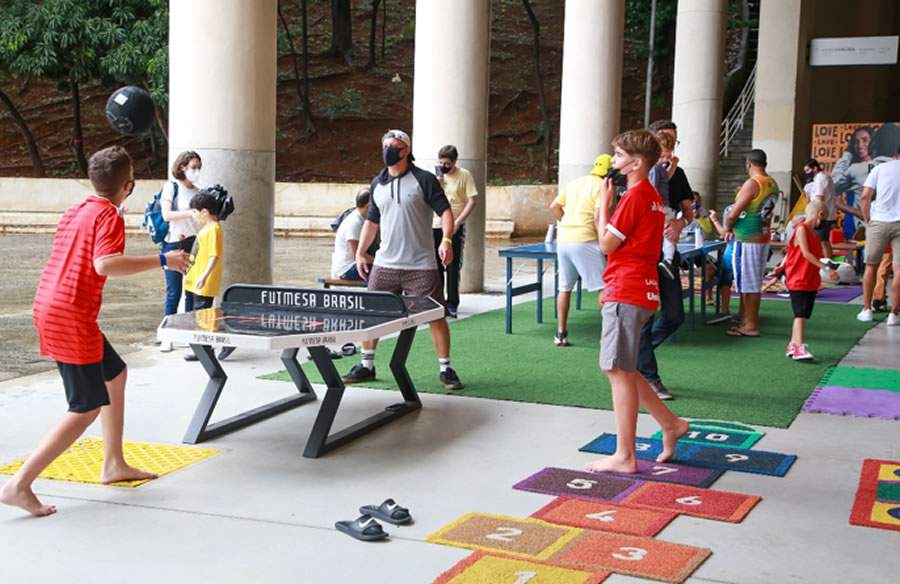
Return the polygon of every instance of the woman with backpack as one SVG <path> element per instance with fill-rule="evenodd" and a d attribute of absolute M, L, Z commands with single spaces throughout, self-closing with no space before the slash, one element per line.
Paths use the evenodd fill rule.
<path fill-rule="evenodd" d="M 202 165 L 200 155 L 193 151 L 184 151 L 177 156 L 172 167 L 172 174 L 175 180 L 167 182 L 160 198 L 163 219 L 168 222 L 168 232 L 162 245 L 162 253 L 178 249 L 190 253 L 198 231 L 190 205 L 191 198 L 199 192 L 198 182 Z M 183 275 L 178 271 L 165 270 L 166 291 L 164 315 L 176 314 L 183 289 Z M 188 296 L 185 300 L 185 311 L 192 311 L 192 297 Z M 171 343 L 164 343 L 160 350 L 171 351 Z"/>

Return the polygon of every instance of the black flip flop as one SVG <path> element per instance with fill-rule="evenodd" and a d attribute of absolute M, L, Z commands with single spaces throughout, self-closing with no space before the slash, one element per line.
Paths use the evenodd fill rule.
<path fill-rule="evenodd" d="M 341 352 L 343 356 L 349 357 L 354 355 L 357 351 L 355 343 L 345 343 L 341 348 Z"/>
<path fill-rule="evenodd" d="M 407 509 L 396 504 L 394 500 L 389 498 L 377 506 L 373 505 L 368 505 L 360 507 L 360 513 L 371 516 L 382 521 L 396 525 L 405 525 L 412 522 L 412 517 Z"/>
<path fill-rule="evenodd" d="M 384 539 L 389 536 L 383 529 L 381 525 L 371 516 L 365 514 L 352 521 L 339 521 L 335 523 L 335 528 L 340 531 L 356 539 L 363 541 L 375 541 Z"/>

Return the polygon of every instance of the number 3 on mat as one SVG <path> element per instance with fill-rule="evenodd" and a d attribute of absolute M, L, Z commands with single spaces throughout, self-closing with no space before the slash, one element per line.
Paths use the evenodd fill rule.
<path fill-rule="evenodd" d="M 646 549 L 634 547 L 621 547 L 617 549 L 627 553 L 620 553 L 616 552 L 612 554 L 612 557 L 617 559 L 629 561 L 640 561 L 648 554 Z"/>
<path fill-rule="evenodd" d="M 512 542 L 514 538 L 523 534 L 522 529 L 507 527 L 497 527 L 495 533 L 488 534 L 485 538 L 492 540 L 504 542 Z"/>

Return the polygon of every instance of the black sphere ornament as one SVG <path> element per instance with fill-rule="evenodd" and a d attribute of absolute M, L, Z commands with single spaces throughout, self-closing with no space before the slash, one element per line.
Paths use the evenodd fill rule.
<path fill-rule="evenodd" d="M 155 118 L 155 107 L 152 99 L 148 92 L 142 88 L 134 86 L 125 86 L 115 91 L 109 98 L 106 105 L 106 116 L 112 128 L 124 135 L 132 136 L 142 134 L 152 126 Z"/>

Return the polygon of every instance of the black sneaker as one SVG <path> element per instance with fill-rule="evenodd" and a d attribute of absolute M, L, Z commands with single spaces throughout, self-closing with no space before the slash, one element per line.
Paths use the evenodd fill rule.
<path fill-rule="evenodd" d="M 661 379 L 658 379 L 653 381 L 648 382 L 650 386 L 654 391 L 660 400 L 670 400 L 674 399 L 673 395 L 667 389 L 662 382 Z"/>
<path fill-rule="evenodd" d="M 668 280 L 675 280 L 675 272 L 671 262 L 667 261 L 660 261 L 658 264 L 659 271 L 661 275 L 665 276 Z"/>
<path fill-rule="evenodd" d="M 366 382 L 375 380 L 375 368 L 367 368 L 360 363 L 353 366 L 349 372 L 341 378 L 345 384 L 352 384 Z"/>
<path fill-rule="evenodd" d="M 464 386 L 456 373 L 453 369 L 448 367 L 445 371 L 440 373 L 440 381 L 446 389 L 455 390 L 459 390 L 464 389 Z"/>
<path fill-rule="evenodd" d="M 887 300 L 880 300 L 874 299 L 872 302 L 873 311 L 878 312 L 887 312 Z"/>

